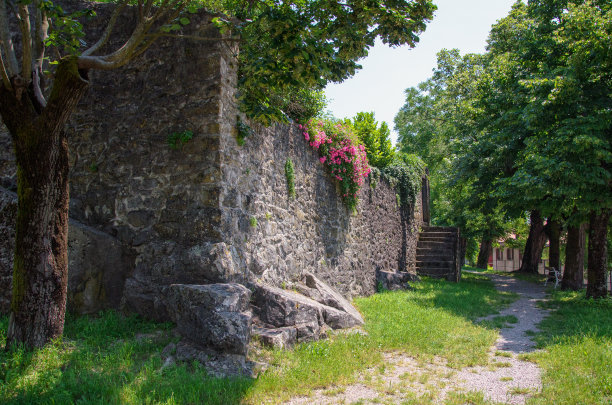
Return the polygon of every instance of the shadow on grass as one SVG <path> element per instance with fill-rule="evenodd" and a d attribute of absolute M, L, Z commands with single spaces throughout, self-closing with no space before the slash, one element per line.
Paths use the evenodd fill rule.
<path fill-rule="evenodd" d="M 199 365 L 184 365 L 162 368 L 163 363 L 160 352 L 173 338 L 168 324 L 155 324 L 134 316 L 125 317 L 113 312 L 104 312 L 99 318 L 87 317 L 67 317 L 64 341 L 57 341 L 40 350 L 28 351 L 18 348 L 0 352 L 0 398 L 8 404 L 86 403 L 91 404 L 190 403 L 225 404 L 238 403 L 252 384 L 252 379 L 220 379 L 207 376 L 206 371 Z M 4 346 L 8 323 L 6 317 L 0 319 L 0 343 Z"/>
<path fill-rule="evenodd" d="M 464 273 L 459 283 L 454 283 L 443 280 L 427 279 L 425 283 L 414 284 L 417 291 L 422 292 L 416 299 L 423 305 L 438 307 L 473 321 L 481 317 L 498 312 L 516 300 L 518 296 L 513 293 L 498 291 L 488 277 L 480 274 Z"/>

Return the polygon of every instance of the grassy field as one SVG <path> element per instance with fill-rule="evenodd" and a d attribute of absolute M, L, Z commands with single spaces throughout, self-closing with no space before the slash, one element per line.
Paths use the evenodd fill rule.
<path fill-rule="evenodd" d="M 134 316 L 124 317 L 114 312 L 106 312 L 97 317 L 71 317 L 67 319 L 64 339 L 36 352 L 17 350 L 0 353 L 0 402 L 31 404 L 65 403 L 122 404 L 163 403 L 205 403 L 209 404 L 279 402 L 294 395 L 307 393 L 314 388 L 332 387 L 355 382 L 359 372 L 371 367 L 384 367 L 382 352 L 401 351 L 426 361 L 436 355 L 448 360 L 450 366 L 455 367 L 486 363 L 486 352 L 497 336 L 497 331 L 472 323 L 476 318 L 494 312 L 514 299 L 510 294 L 499 294 L 485 276 L 466 274 L 460 284 L 427 279 L 415 284 L 415 291 L 387 292 L 356 300 L 356 304 L 365 317 L 367 335 L 337 333 L 328 340 L 299 345 L 292 351 L 257 350 L 253 356 L 266 359 L 270 364 L 270 368 L 256 379 L 221 379 L 208 377 L 204 369 L 197 364 L 183 364 L 164 368 L 160 352 L 170 342 L 177 340 L 168 324 L 155 324 Z M 3 317 L 0 321 L 0 344 L 4 344 L 8 320 Z"/>
<path fill-rule="evenodd" d="M 565 292 L 556 290 L 551 292 L 551 300 L 544 304 L 553 311 L 540 325 L 541 332 L 535 335 L 538 347 L 545 350 L 525 356 L 528 360 L 536 361 L 543 370 L 543 392 L 530 400 L 534 404 L 612 404 L 612 299 L 595 301 L 585 299 L 584 292 Z"/>

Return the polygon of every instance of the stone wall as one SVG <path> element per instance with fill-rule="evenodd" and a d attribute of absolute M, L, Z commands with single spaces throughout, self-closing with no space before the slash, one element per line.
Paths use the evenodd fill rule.
<path fill-rule="evenodd" d="M 221 184 L 221 204 L 223 223 L 223 239 L 237 249 L 244 260 L 250 278 L 279 286 L 299 279 L 304 271 L 311 272 L 346 295 L 366 295 L 375 292 L 375 270 L 414 272 L 418 227 L 422 221 L 420 192 L 415 206 L 403 212 L 398 208 L 396 193 L 386 182 L 380 180 L 376 186 L 368 180 L 363 186 L 357 211 L 354 215 L 346 208 L 324 165 L 319 162 L 317 152 L 310 147 L 296 126 L 277 125 L 269 128 L 257 128 L 242 147 L 238 146 L 234 137 L 222 136 L 221 148 L 223 180 Z M 294 164 L 296 197 L 289 198 L 284 167 L 288 158 Z"/>
<path fill-rule="evenodd" d="M 223 41 L 164 40 L 159 42 L 136 61 L 121 70 L 110 72 L 90 72 L 91 86 L 68 125 L 71 154 L 71 217 L 80 224 L 108 236 L 121 245 L 127 268 L 121 303 L 125 308 L 159 320 L 170 319 L 164 298 L 170 284 L 206 284 L 216 282 L 247 282 L 257 280 L 278 286 L 286 285 L 298 279 L 304 271 L 309 271 L 347 295 L 370 294 L 375 290 L 375 269 L 414 272 L 417 229 L 422 220 L 420 197 L 415 207 L 403 212 L 398 208 L 395 191 L 381 180 L 375 187 L 366 181 L 356 215 L 347 211 L 323 165 L 294 126 L 257 127 L 244 146 L 238 146 L 236 139 L 237 108 L 234 96 L 236 85 L 236 50 Z M 7 190 L 15 187 L 14 165 L 9 135 L 0 130 L 0 185 Z M 188 34 L 212 37 L 220 35 L 209 24 L 209 16 L 192 18 Z M 93 38 L 102 30 L 109 13 L 106 5 L 96 5 L 98 17 L 86 25 Z M 287 157 L 292 159 L 295 169 L 296 198 L 288 198 L 284 167 Z M 0 281 L 10 276 L 12 251 L 5 243 L 0 246 Z M 193 138 L 176 150 L 168 146 L 168 135 L 186 130 L 193 131 Z M 116 27 L 128 27 L 132 16 L 128 15 Z M 113 261 L 101 254 L 97 260 Z M 108 47 L 119 44 L 122 35 Z"/>

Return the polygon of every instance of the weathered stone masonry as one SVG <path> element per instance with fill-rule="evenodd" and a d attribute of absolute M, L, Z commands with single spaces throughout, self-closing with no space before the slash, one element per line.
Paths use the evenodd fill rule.
<path fill-rule="evenodd" d="M 106 250 L 94 258 L 101 269 L 82 271 L 83 264 L 70 258 L 70 273 L 78 275 L 78 283 L 70 279 L 72 309 L 88 312 L 99 310 L 101 306 L 79 306 L 77 301 L 91 300 L 86 291 L 96 291 L 97 297 L 113 296 L 102 307 L 122 307 L 159 320 L 170 320 L 166 299 L 170 284 L 208 284 L 218 282 L 263 282 L 282 288 L 299 280 L 304 272 L 310 272 L 347 296 L 372 294 L 376 289 L 375 270 L 414 272 L 417 233 L 422 221 L 420 194 L 415 206 L 401 214 L 394 189 L 383 181 L 364 184 L 357 213 L 352 215 L 343 205 L 334 182 L 295 126 L 257 127 L 243 147 L 236 143 L 236 49 L 222 41 L 163 40 L 133 64 L 116 72 L 91 72 L 91 88 L 68 125 L 71 153 L 71 216 L 80 229 L 105 236 L 106 242 L 120 250 Z M 14 186 L 14 173 L 9 136 L 4 132 L 0 134 L 2 147 L 0 182 L 5 189 Z M 11 279 L 10 234 L 1 246 L 0 280 Z M 118 260 L 121 256 L 121 276 L 113 276 L 107 287 L 100 282 L 106 261 Z M 194 138 L 176 150 L 169 148 L 167 135 L 186 130 L 194 131 Z M 288 197 L 284 166 L 288 157 L 294 162 L 296 198 Z M 193 35 L 219 36 L 205 20 L 190 24 Z M 101 17 L 86 26 L 94 38 L 104 27 L 105 6 L 96 6 Z"/>

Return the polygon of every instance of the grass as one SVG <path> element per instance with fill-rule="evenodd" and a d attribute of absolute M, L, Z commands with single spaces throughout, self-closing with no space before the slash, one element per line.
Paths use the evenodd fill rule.
<path fill-rule="evenodd" d="M 460 284 L 426 278 L 415 285 L 415 291 L 387 292 L 354 301 L 364 316 L 367 335 L 335 333 L 327 340 L 298 345 L 293 351 L 261 350 L 254 354 L 267 358 L 271 366 L 256 379 L 240 378 L 213 378 L 197 363 L 164 367 L 160 352 L 168 343 L 177 341 L 169 324 L 158 324 L 133 316 L 125 317 L 113 312 L 105 312 L 96 317 L 67 317 L 64 339 L 32 353 L 21 349 L 0 352 L 0 397 L 3 403 L 20 404 L 72 403 L 113 404 L 165 404 L 196 403 L 219 404 L 281 402 L 295 395 L 307 395 L 314 389 L 340 390 L 342 386 L 368 379 L 359 373 L 371 368 L 380 369 L 385 367 L 382 353 L 394 351 L 404 352 L 423 361 L 439 356 L 455 367 L 487 363 L 487 353 L 497 336 L 497 332 L 473 323 L 477 318 L 497 311 L 515 298 L 510 294 L 497 292 L 485 275 L 465 274 Z M 8 319 L 0 317 L 0 345 L 4 345 Z"/>
<path fill-rule="evenodd" d="M 513 315 L 507 315 L 505 316 L 496 316 L 488 320 L 484 320 L 479 322 L 479 324 L 488 328 L 495 329 L 499 329 L 513 327 L 509 324 L 514 324 L 518 323 L 518 318 Z"/>
<path fill-rule="evenodd" d="M 585 299 L 584 292 L 567 292 L 554 290 L 551 294 L 550 300 L 544 305 L 553 310 L 551 315 L 543 320 L 539 326 L 541 331 L 535 336 L 538 347 L 546 350 L 529 354 L 528 360 L 536 362 L 543 370 L 543 391 L 529 401 L 533 404 L 548 404 L 552 403 L 575 404 L 612 404 L 612 299 L 595 301 Z"/>

